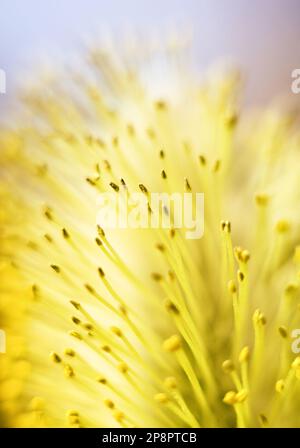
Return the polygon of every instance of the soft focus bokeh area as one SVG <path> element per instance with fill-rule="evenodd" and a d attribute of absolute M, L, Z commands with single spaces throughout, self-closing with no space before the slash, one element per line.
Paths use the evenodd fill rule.
<path fill-rule="evenodd" d="M 2 114 L 8 96 L 14 93 L 15 82 L 23 77 L 23 71 L 30 72 L 32 64 L 36 65 L 39 60 L 51 60 L 55 61 L 68 60 L 88 41 L 98 40 L 111 33 L 117 41 L 129 33 L 148 41 L 153 37 L 164 40 L 170 34 L 191 34 L 193 42 L 193 51 L 197 67 L 202 71 L 219 61 L 228 60 L 237 64 L 243 71 L 247 80 L 246 101 L 252 104 L 264 104 L 276 96 L 287 97 L 289 101 L 296 103 L 300 100 L 290 92 L 291 71 L 300 66 L 300 4 L 299 0 L 145 0 L 51 0 L 47 2 L 36 0 L 1 0 L 0 11 L 0 67 L 7 72 L 7 97 L 0 97 Z"/>

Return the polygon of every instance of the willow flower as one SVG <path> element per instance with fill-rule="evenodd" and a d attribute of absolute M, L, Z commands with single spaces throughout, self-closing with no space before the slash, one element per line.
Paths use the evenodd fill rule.
<path fill-rule="evenodd" d="M 0 326 L 8 336 L 6 354 L 0 354 L 0 411 L 3 425 L 17 427 L 201 427 L 300 426 L 300 359 L 291 349 L 291 330 L 299 328 L 300 200 L 300 128 L 292 116 L 272 108 L 256 113 L 239 109 L 239 80 L 235 73 L 215 75 L 198 84 L 185 63 L 170 54 L 162 63 L 164 70 L 153 76 L 151 58 L 132 59 L 96 50 L 81 71 L 68 71 L 58 79 L 42 79 L 22 95 L 21 117 L 0 131 L 1 315 Z M 152 192 L 203 192 L 205 197 L 204 232 L 202 239 L 185 239 L 184 229 L 103 229 L 96 221 L 99 193 L 130 194 L 140 190 L 147 197 Z M 162 90 L 158 96 L 156 87 L 161 80 Z"/>

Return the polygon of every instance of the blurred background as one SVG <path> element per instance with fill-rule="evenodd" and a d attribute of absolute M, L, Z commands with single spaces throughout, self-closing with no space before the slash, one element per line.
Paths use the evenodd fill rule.
<path fill-rule="evenodd" d="M 99 38 L 109 32 L 118 40 L 129 30 L 147 41 L 148 36 L 162 36 L 163 40 L 168 34 L 186 32 L 192 35 L 193 43 L 192 51 L 197 69 L 202 73 L 214 63 L 229 60 L 238 66 L 246 76 L 247 86 L 245 95 L 247 103 L 263 106 L 275 97 L 283 97 L 294 103 L 299 103 L 300 95 L 291 94 L 291 73 L 293 69 L 300 68 L 300 0 L 109 0 L 50 0 L 43 2 L 36 0 L 0 0 L 0 68 L 6 71 L 7 95 L 0 95 L 0 104 L 3 113 L 3 105 L 9 96 L 13 94 L 16 84 L 38 61 L 47 58 L 54 61 L 67 60 L 80 49 L 85 41 Z"/>

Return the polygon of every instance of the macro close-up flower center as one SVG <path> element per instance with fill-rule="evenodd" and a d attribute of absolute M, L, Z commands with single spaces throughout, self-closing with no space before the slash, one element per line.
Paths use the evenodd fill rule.
<path fill-rule="evenodd" d="M 300 131 L 297 113 L 285 112 L 274 106 L 257 111 L 241 106 L 243 83 L 238 73 L 232 70 L 215 72 L 200 81 L 177 51 L 170 49 L 160 56 L 162 86 L 157 96 L 156 55 L 114 54 L 101 49 L 91 51 L 84 60 L 82 70 L 62 68 L 60 75 L 44 74 L 20 92 L 18 113 L 10 126 L 2 126 L 0 132 L 0 257 L 0 327 L 6 332 L 6 353 L 0 355 L 0 419 L 4 427 L 248 427 L 299 426 L 300 359 L 291 335 L 300 325 L 299 293 L 300 253 L 299 174 L 300 152 Z M 126 205 L 126 220 L 108 225 L 101 210 L 104 205 L 108 214 L 115 203 L 117 215 Z M 178 220 L 187 208 L 180 201 L 189 198 L 191 218 L 200 228 L 194 235 L 187 219 Z M 167 202 L 155 211 L 154 199 L 156 194 L 164 194 Z M 193 199 L 199 197 L 199 211 Z M 144 204 L 137 208 L 135 198 Z M 156 214 L 156 225 L 149 219 Z"/>

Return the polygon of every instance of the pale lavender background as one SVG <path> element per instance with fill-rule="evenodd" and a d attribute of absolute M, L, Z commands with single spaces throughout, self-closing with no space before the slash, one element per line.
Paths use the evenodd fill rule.
<path fill-rule="evenodd" d="M 120 38 L 128 26 L 144 35 L 151 33 L 166 35 L 168 29 L 178 29 L 189 26 L 194 29 L 194 52 L 198 69 L 203 71 L 214 62 L 228 57 L 237 62 L 247 75 L 248 80 L 247 97 L 248 101 L 263 105 L 276 95 L 286 95 L 299 103 L 300 97 L 290 94 L 291 71 L 300 65 L 300 0 L 106 0 L 0 0 L 0 67 L 6 71 L 8 95 L 13 93 L 15 80 L 39 57 L 46 54 L 53 58 L 63 53 L 65 60 L 81 47 L 82 40 L 87 36 L 101 35 L 102 30 L 110 30 Z M 1 95 L 0 100 L 3 104 L 5 94 Z"/>

